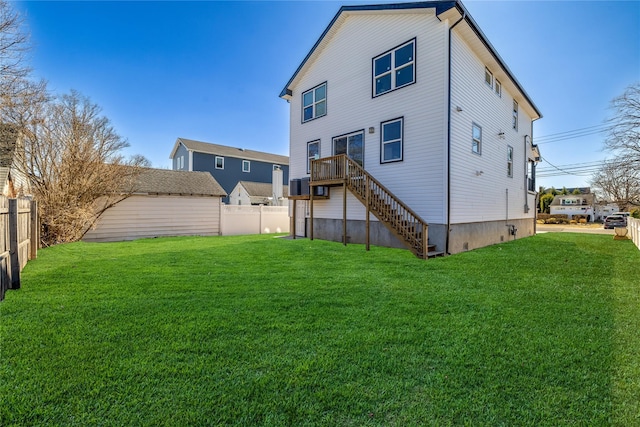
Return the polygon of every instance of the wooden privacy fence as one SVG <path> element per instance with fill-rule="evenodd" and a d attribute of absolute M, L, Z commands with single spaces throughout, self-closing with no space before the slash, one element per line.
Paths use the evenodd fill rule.
<path fill-rule="evenodd" d="M 0 195 L 0 301 L 4 299 L 6 290 L 20 288 L 20 273 L 26 264 L 28 260 L 36 258 L 40 240 L 36 202 L 28 198 L 11 199 Z"/>

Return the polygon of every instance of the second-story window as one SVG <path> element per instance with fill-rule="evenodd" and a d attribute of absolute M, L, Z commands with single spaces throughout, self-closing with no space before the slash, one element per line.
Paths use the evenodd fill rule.
<path fill-rule="evenodd" d="M 307 91 L 302 94 L 302 105 L 303 111 L 302 113 L 303 117 L 302 121 L 306 122 L 322 116 L 326 115 L 327 111 L 326 105 L 327 89 L 327 84 L 325 82 Z"/>
<path fill-rule="evenodd" d="M 250 161 L 248 160 L 243 160 L 242 163 L 242 172 L 249 173 L 250 171 Z"/>
<path fill-rule="evenodd" d="M 502 86 L 499 80 L 496 79 L 495 82 L 495 92 L 500 98 L 502 94 Z"/>
<path fill-rule="evenodd" d="M 414 39 L 380 55 L 373 59 L 373 97 L 377 96 L 415 82 L 415 39 Z"/>
<path fill-rule="evenodd" d="M 218 169 L 224 169 L 224 157 L 218 156 L 216 156 L 215 159 L 215 168 Z"/>
<path fill-rule="evenodd" d="M 472 123 L 472 152 L 476 154 L 481 154 L 482 138 L 482 128 L 478 125 L 476 123 Z"/>
<path fill-rule="evenodd" d="M 518 104 L 514 99 L 513 104 L 513 117 L 512 126 L 514 130 L 518 131 Z"/>
<path fill-rule="evenodd" d="M 507 176 L 509 177 L 513 177 L 513 147 L 509 146 L 507 146 Z"/>

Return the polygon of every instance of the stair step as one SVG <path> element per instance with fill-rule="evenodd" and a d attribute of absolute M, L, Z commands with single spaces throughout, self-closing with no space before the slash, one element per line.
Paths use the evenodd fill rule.
<path fill-rule="evenodd" d="M 444 256 L 444 252 L 442 251 L 429 251 L 427 254 L 427 258 L 431 258 L 440 256 Z"/>

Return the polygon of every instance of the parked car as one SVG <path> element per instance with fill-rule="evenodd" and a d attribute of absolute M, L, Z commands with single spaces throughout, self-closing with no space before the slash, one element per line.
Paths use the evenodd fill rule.
<path fill-rule="evenodd" d="M 609 216 L 604 220 L 604 229 L 612 229 L 616 227 L 626 227 L 627 223 L 626 216 L 618 214 L 614 214 Z"/>

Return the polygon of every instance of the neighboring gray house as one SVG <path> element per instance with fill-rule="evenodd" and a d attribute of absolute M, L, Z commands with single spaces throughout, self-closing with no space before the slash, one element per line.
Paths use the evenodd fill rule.
<path fill-rule="evenodd" d="M 173 170 L 194 171 L 208 171 L 229 195 L 239 181 L 246 181 L 266 183 L 272 184 L 272 172 L 276 169 L 282 170 L 283 184 L 288 183 L 289 175 L 289 158 L 286 156 L 196 141 L 183 138 L 178 138 L 171 152 L 172 166 Z M 229 204 L 229 198 L 225 197 L 224 202 Z"/>
<path fill-rule="evenodd" d="M 259 205 L 286 206 L 288 202 L 288 185 L 282 186 L 282 195 L 275 194 L 272 184 L 244 181 L 240 181 L 235 187 L 229 195 L 230 205 Z"/>
<path fill-rule="evenodd" d="M 82 240 L 96 242 L 117 241 L 166 236 L 193 235 L 220 235 L 221 199 L 227 195 L 224 190 L 209 173 L 165 170 L 159 169 L 145 169 L 140 175 L 134 193 L 105 211 L 100 217 L 93 228 L 86 233 Z"/>

